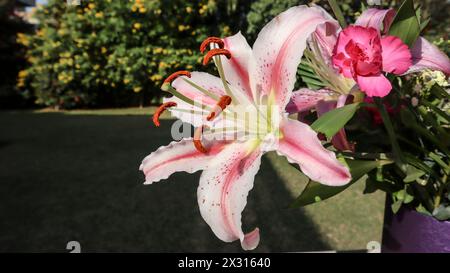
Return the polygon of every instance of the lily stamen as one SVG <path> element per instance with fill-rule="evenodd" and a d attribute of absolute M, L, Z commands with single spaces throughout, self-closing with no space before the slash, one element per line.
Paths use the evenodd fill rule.
<path fill-rule="evenodd" d="M 215 63 L 221 80 L 223 84 L 226 94 L 232 98 L 233 103 L 237 103 L 239 102 L 233 94 L 229 86 L 225 77 L 224 70 L 222 64 L 221 57 L 216 57 L 218 58 L 214 58 Z M 231 54 L 228 50 L 220 48 L 215 48 L 208 51 L 203 60 L 203 65 L 207 65 L 213 57 L 223 55 L 227 57 L 229 59 L 231 59 Z"/>
<path fill-rule="evenodd" d="M 168 108 L 172 107 L 177 106 L 177 103 L 173 102 L 167 102 L 163 104 L 162 104 L 155 112 L 153 116 L 153 122 L 158 128 L 160 125 L 159 118 L 162 113 Z"/>
<path fill-rule="evenodd" d="M 203 130 L 204 126 L 201 126 L 197 128 L 196 129 L 194 132 L 193 143 L 195 147 L 198 151 L 202 153 L 206 153 L 208 152 L 206 148 L 205 148 L 201 142 L 201 138 L 203 133 Z"/>
<path fill-rule="evenodd" d="M 173 73 L 164 80 L 163 85 L 166 84 L 170 84 L 177 78 L 181 76 L 185 76 L 189 78 L 191 78 L 191 73 L 189 71 L 183 70 L 182 71 L 178 71 Z"/>
<path fill-rule="evenodd" d="M 227 57 L 229 59 L 231 58 L 231 54 L 229 50 L 218 48 L 216 48 L 209 51 L 208 52 L 205 56 L 203 60 L 203 65 L 207 65 L 213 57 L 219 55 L 223 55 Z"/>
<path fill-rule="evenodd" d="M 232 100 L 233 99 L 229 96 L 222 96 L 216 105 L 213 109 L 213 111 L 208 115 L 207 120 L 210 121 L 212 120 L 220 114 L 227 106 L 231 104 Z"/>
<path fill-rule="evenodd" d="M 210 106 L 202 104 L 201 102 L 195 102 L 190 98 L 186 96 L 179 92 L 174 88 L 171 85 L 172 82 L 179 77 L 184 76 L 185 76 L 190 79 L 191 75 L 192 74 L 188 71 L 179 71 L 174 73 L 173 73 L 168 77 L 164 81 L 162 87 L 161 85 L 161 90 L 171 93 L 174 96 L 190 105 L 197 105 L 207 109 L 210 110 L 211 108 Z M 203 92 L 203 91 L 204 90 L 196 88 L 200 91 Z M 188 79 L 184 78 L 182 79 L 188 81 L 186 80 Z"/>
<path fill-rule="evenodd" d="M 200 47 L 200 52 L 203 53 L 209 45 L 213 43 L 218 45 L 219 48 L 222 49 L 224 48 L 224 44 L 223 40 L 217 37 L 207 37 L 202 43 Z"/>

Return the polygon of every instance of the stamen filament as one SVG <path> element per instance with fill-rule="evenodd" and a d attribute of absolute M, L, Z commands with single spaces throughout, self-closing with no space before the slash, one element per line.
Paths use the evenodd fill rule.
<path fill-rule="evenodd" d="M 219 98 L 219 96 L 204 88 L 198 85 L 192 81 L 188 79 L 184 78 L 183 79 L 184 81 L 189 84 L 193 87 L 197 89 L 199 91 L 210 97 L 215 100 L 218 100 Z"/>
<path fill-rule="evenodd" d="M 237 100 L 235 96 L 233 96 L 232 92 L 226 80 L 220 56 L 216 58 L 214 58 L 214 62 L 217 68 L 226 93 L 231 97 L 233 101 L 237 102 Z M 219 55 L 225 55 L 229 60 L 231 57 L 231 53 L 227 50 L 226 49 L 214 48 L 207 53 L 203 60 L 203 65 L 207 65 L 211 59 L 212 58 Z"/>
<path fill-rule="evenodd" d="M 203 104 L 199 102 L 193 102 L 195 101 L 187 97 L 179 92 L 174 88 L 172 86 L 165 84 L 167 85 L 163 85 L 162 90 L 170 93 L 174 96 L 187 103 L 191 105 L 198 105 L 209 110 L 210 112 L 211 108 L 211 107 L 207 105 Z"/>
<path fill-rule="evenodd" d="M 234 104 L 238 104 L 239 101 L 237 99 L 234 95 L 227 83 L 224 72 L 222 63 L 220 57 L 219 57 L 215 59 L 215 63 L 218 70 L 219 75 L 222 81 L 226 94 L 232 98 L 233 105 Z"/>
<path fill-rule="evenodd" d="M 189 109 L 177 108 L 172 108 L 169 110 L 174 111 L 186 113 L 189 113 L 197 115 L 199 115 L 203 116 L 206 112 Z"/>

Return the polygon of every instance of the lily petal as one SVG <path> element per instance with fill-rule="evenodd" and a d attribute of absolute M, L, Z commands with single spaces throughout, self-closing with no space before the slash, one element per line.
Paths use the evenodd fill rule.
<path fill-rule="evenodd" d="M 392 88 L 392 86 L 388 79 L 382 74 L 378 74 L 380 75 L 370 76 L 357 76 L 357 82 L 361 90 L 367 94 L 367 96 L 372 97 L 383 97 L 389 94 Z"/>
<path fill-rule="evenodd" d="M 366 27 L 372 27 L 380 31 L 380 33 L 387 33 L 392 23 L 396 13 L 395 9 L 384 9 L 384 10 L 373 8 L 371 8 L 364 11 L 356 21 L 355 25 Z"/>
<path fill-rule="evenodd" d="M 214 106 L 217 101 L 206 94 L 200 91 L 196 88 L 187 82 L 186 80 L 190 81 L 203 88 L 207 90 L 213 94 L 218 97 L 225 95 L 225 93 L 222 82 L 219 78 L 210 74 L 203 72 L 191 72 L 191 79 L 184 76 L 178 78 L 171 84 L 175 89 L 183 95 L 193 100 L 200 100 L 207 105 Z"/>
<path fill-rule="evenodd" d="M 317 90 L 312 90 L 305 88 L 303 88 L 293 92 L 290 100 L 286 107 L 286 110 L 289 114 L 302 112 L 307 111 L 315 107 L 318 102 L 322 100 L 327 100 L 331 99 L 331 92 L 327 90 L 323 89 Z"/>
<path fill-rule="evenodd" d="M 205 118 L 209 113 L 208 109 L 203 109 L 199 106 L 195 106 L 187 103 L 173 96 L 168 98 L 163 98 L 163 103 L 170 102 L 172 101 L 177 103 L 177 107 L 172 107 L 167 109 L 171 114 L 171 115 L 184 122 L 193 125 L 194 127 L 198 127 L 205 124 Z M 197 99 L 196 101 L 201 101 Z"/>
<path fill-rule="evenodd" d="M 334 20 L 326 11 L 319 7 L 308 7 L 303 5 L 290 8 L 276 17 L 271 21 L 262 29 L 257 38 L 253 47 L 254 60 L 251 62 L 252 78 L 250 79 L 253 92 L 270 97 L 273 96 L 280 109 L 284 109 L 290 98 L 290 96 L 295 84 L 297 68 L 300 62 L 307 44 L 308 37 L 315 31 L 318 26 L 326 22 Z"/>
<path fill-rule="evenodd" d="M 313 180 L 326 185 L 334 186 L 338 186 L 346 184 L 350 181 L 351 177 L 349 170 L 338 161 L 334 153 L 324 148 L 318 138 L 316 133 L 307 125 L 298 121 L 289 119 L 286 119 L 282 121 L 281 129 L 283 137 L 279 142 L 277 150 L 278 154 L 286 156 L 291 163 L 297 163 L 300 167 L 303 173 Z"/>
<path fill-rule="evenodd" d="M 429 42 L 423 37 L 419 37 L 411 50 L 413 61 L 413 66 L 405 73 L 407 74 L 417 72 L 426 69 L 438 70 L 441 71 L 447 75 L 450 75 L 450 60 L 448 56 L 437 48 L 437 47 Z"/>
<path fill-rule="evenodd" d="M 332 65 L 331 58 L 332 57 L 334 48 L 337 42 L 339 31 L 340 33 L 341 29 L 338 22 L 334 21 L 335 22 L 327 22 L 321 25 L 319 25 L 314 33 L 314 37 L 320 49 L 324 59 L 330 66 Z"/>
<path fill-rule="evenodd" d="M 167 146 L 163 146 L 146 157 L 141 164 L 139 169 L 144 172 L 146 179 L 145 184 L 151 184 L 167 178 L 173 173 L 182 171 L 190 173 L 193 173 L 199 170 L 203 170 L 207 165 L 209 161 L 222 151 L 225 146 L 228 142 L 223 141 L 207 142 L 203 143 L 206 147 L 209 153 L 201 153 L 195 148 L 192 142 L 192 138 L 188 138 L 177 142 L 176 141 L 172 142 Z"/>
<path fill-rule="evenodd" d="M 248 71 L 250 59 L 252 58 L 252 50 L 245 38 L 239 31 L 238 33 L 232 36 L 223 39 L 224 44 L 224 48 L 230 52 L 232 57 L 229 59 L 224 56 L 221 56 L 221 60 L 222 62 L 225 75 L 227 81 L 235 87 L 243 91 L 247 95 L 249 99 L 252 99 L 252 94 L 250 84 Z"/>
<path fill-rule="evenodd" d="M 224 95 L 225 93 L 222 82 L 219 78 L 204 72 L 191 72 L 191 79 L 184 76 L 178 78 L 171 84 L 179 93 L 196 102 L 196 105 L 190 104 L 174 96 L 169 98 L 164 98 L 162 102 L 173 101 L 177 103 L 177 107 L 169 108 L 171 114 L 184 122 L 186 122 L 198 127 L 205 123 L 205 118 L 211 110 L 202 108 L 202 105 L 208 106 L 212 108 L 216 105 L 217 99 Z M 212 98 L 199 90 L 186 81 L 190 81 L 216 96 L 217 98 Z"/>
<path fill-rule="evenodd" d="M 243 249 L 248 250 L 255 249 L 259 242 L 259 231 L 257 228 L 244 236 L 241 226 L 241 214 L 247 202 L 247 196 L 253 185 L 255 175 L 259 169 L 262 154 L 259 148 L 253 149 L 249 145 L 250 142 L 236 142 L 228 146 L 215 158 L 211 162 L 201 175 L 200 182 L 197 194 L 201 214 L 204 219 L 218 238 L 226 242 L 230 242 L 239 239 Z"/>
<path fill-rule="evenodd" d="M 395 74 L 400 75 L 404 73 L 411 67 L 412 63 L 412 58 L 411 53 L 408 46 L 404 44 L 402 40 L 397 37 L 393 36 L 386 36 L 381 39 L 382 51 L 383 67 L 383 71 Z"/>

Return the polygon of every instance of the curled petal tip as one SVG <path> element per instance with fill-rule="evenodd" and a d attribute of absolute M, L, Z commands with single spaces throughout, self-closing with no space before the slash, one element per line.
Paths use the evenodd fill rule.
<path fill-rule="evenodd" d="M 253 231 L 246 234 L 241 242 L 241 245 L 244 250 L 251 250 L 255 249 L 258 245 L 260 240 L 260 237 L 259 228 L 255 228 Z"/>
<path fill-rule="evenodd" d="M 215 37 L 207 37 L 202 43 L 200 47 L 200 51 L 202 54 L 211 43 L 217 44 L 221 49 L 224 48 L 224 43 L 221 38 Z"/>
<path fill-rule="evenodd" d="M 146 185 L 150 185 L 154 183 L 151 181 L 146 181 L 148 180 L 144 181 L 145 182 L 142 184 Z"/>
<path fill-rule="evenodd" d="M 207 65 L 213 57 L 219 55 L 223 55 L 227 57 L 229 60 L 231 57 L 231 52 L 225 49 L 212 49 L 206 54 L 203 60 L 203 65 Z"/>

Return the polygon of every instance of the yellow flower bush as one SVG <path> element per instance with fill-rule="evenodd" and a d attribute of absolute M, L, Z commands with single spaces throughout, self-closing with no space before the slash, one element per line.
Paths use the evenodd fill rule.
<path fill-rule="evenodd" d="M 199 69 L 199 53 L 195 51 L 204 38 L 211 35 L 219 36 L 239 30 L 214 23 L 217 18 L 215 13 L 221 10 L 222 21 L 234 21 L 224 18 L 228 13 L 231 18 L 237 18 L 236 11 L 229 11 L 229 2 L 222 0 L 165 1 L 159 0 L 134 0 L 122 1 L 100 0 L 82 0 L 80 6 L 67 6 L 65 1 L 49 0 L 47 5 L 40 6 L 36 11 L 35 16 L 40 22 L 35 33 L 31 35 L 19 33 L 16 38 L 17 42 L 27 49 L 26 58 L 29 66 L 17 76 L 17 87 L 36 97 L 39 104 L 59 106 L 65 108 L 102 103 L 97 98 L 118 97 L 133 100 L 137 93 L 147 92 L 147 97 L 163 95 L 159 88 L 165 77 L 178 69 Z"/>

